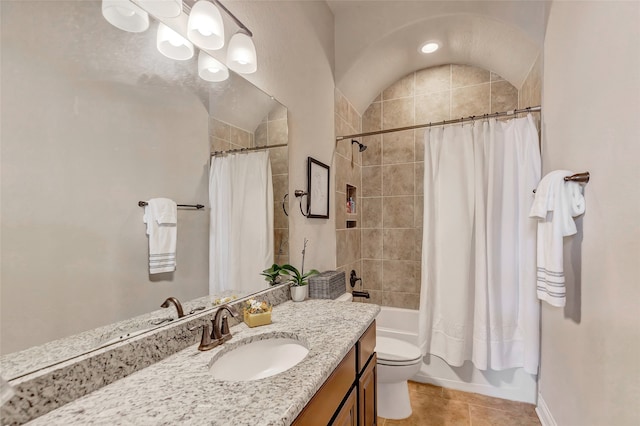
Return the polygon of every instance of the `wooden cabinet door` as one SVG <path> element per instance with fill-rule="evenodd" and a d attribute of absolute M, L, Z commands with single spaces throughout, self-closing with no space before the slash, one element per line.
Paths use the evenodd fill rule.
<path fill-rule="evenodd" d="M 357 389 L 358 388 L 354 387 L 345 401 L 341 408 L 338 412 L 334 420 L 330 425 L 337 426 L 358 426 L 357 419 L 357 412 L 358 408 L 357 399 Z"/>
<path fill-rule="evenodd" d="M 377 425 L 377 357 L 375 352 L 368 363 L 359 380 L 358 386 L 359 396 L 358 394 L 359 408 L 358 410 L 359 414 L 359 426 L 373 426 Z"/>

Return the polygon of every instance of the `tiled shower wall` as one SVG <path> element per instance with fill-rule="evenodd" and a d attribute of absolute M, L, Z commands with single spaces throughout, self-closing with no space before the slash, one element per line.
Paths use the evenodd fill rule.
<path fill-rule="evenodd" d="M 288 132 L 287 109 L 283 106 L 277 106 L 266 116 L 253 133 L 215 119 L 211 117 L 209 128 L 211 152 L 260 146 L 286 144 L 288 143 Z M 289 257 L 288 219 L 283 210 L 283 199 L 288 190 L 288 147 L 270 148 L 270 155 L 274 196 L 274 262 L 279 264 L 288 263 Z"/>
<path fill-rule="evenodd" d="M 362 155 L 361 192 L 361 249 L 363 286 L 371 295 L 371 302 L 382 305 L 418 309 L 420 286 L 423 201 L 423 143 L 424 129 L 420 129 L 367 137 L 362 142 L 369 147 Z M 422 70 L 409 74 L 383 91 L 363 114 L 362 127 L 364 132 L 440 121 L 449 119 L 515 109 L 518 105 L 518 90 L 497 74 L 471 66 L 445 65 Z"/>
<path fill-rule="evenodd" d="M 333 161 L 333 168 L 335 172 L 335 201 L 333 211 L 335 215 L 336 227 L 336 262 L 337 270 L 345 271 L 347 278 L 347 289 L 349 292 L 348 278 L 351 270 L 356 270 L 359 276 L 362 270 L 361 253 L 361 213 L 362 209 L 361 186 L 362 155 L 359 151 L 357 145 L 353 145 L 350 138 L 336 143 Z M 335 129 L 337 137 L 361 132 L 362 118 L 344 96 L 336 89 L 335 94 Z M 346 190 L 348 184 L 356 188 L 356 214 L 348 214 L 346 206 L 347 197 Z M 347 220 L 355 222 L 356 227 L 347 229 L 346 225 Z"/>

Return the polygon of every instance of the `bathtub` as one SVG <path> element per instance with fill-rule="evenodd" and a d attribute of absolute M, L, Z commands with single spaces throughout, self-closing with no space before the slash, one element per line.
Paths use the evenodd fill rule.
<path fill-rule="evenodd" d="M 426 355 L 423 360 L 420 370 L 411 380 L 463 391 L 477 393 L 494 397 L 536 404 L 537 384 L 536 377 L 525 372 L 522 368 L 518 368 L 500 371 L 481 371 L 475 368 L 472 363 L 468 361 L 462 367 L 452 367 L 439 357 L 432 355 Z M 376 321 L 376 335 L 384 337 L 389 337 L 405 341 L 418 346 L 418 311 L 414 310 L 382 306 Z"/>

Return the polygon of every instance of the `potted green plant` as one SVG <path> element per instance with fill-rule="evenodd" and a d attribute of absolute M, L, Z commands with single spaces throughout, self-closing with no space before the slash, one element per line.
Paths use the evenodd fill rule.
<path fill-rule="evenodd" d="M 291 284 L 291 290 L 292 300 L 296 302 L 303 301 L 307 297 L 308 289 L 308 278 L 313 275 L 318 274 L 320 272 L 314 269 L 302 274 L 298 269 L 291 265 L 286 264 L 281 266 L 281 273 L 289 276 L 289 281 Z"/>
<path fill-rule="evenodd" d="M 277 284 L 281 281 L 279 280 L 282 267 L 274 263 L 271 268 L 266 269 L 262 271 L 260 275 L 264 276 L 266 281 L 272 286 Z"/>

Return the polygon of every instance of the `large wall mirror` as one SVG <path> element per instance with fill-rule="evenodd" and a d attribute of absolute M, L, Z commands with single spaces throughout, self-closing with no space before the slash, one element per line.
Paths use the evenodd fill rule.
<path fill-rule="evenodd" d="M 217 296 L 209 293 L 209 172 L 211 152 L 287 143 L 287 108 L 231 71 L 229 80 L 214 84 L 198 78 L 197 52 L 191 60 L 177 61 L 165 57 L 156 50 L 157 21 L 152 19 L 148 31 L 134 34 L 116 29 L 102 17 L 100 1 L 1 1 L 1 124 L 1 340 L 2 362 L 17 352 L 63 338 L 72 343 L 71 336 L 157 310 L 167 297 L 173 296 L 184 302 L 195 299 L 206 300 L 208 308 Z M 140 201 L 163 196 L 182 204 L 205 204 L 205 210 L 178 209 L 177 269 L 173 273 L 149 275 L 148 242 Z M 287 146 L 269 150 L 273 182 L 273 261 L 282 264 L 288 261 L 288 222 L 281 206 L 288 187 Z M 240 297 L 246 294 L 230 285 L 228 293 Z M 255 271 L 255 279 L 266 289 L 268 283 Z M 162 311 L 171 317 L 176 311 L 170 308 Z M 74 356 L 72 349 L 62 355 Z"/>

